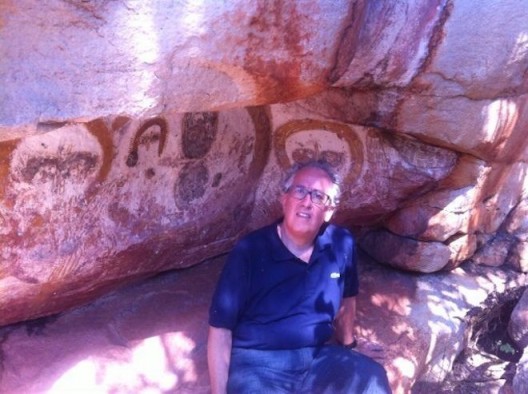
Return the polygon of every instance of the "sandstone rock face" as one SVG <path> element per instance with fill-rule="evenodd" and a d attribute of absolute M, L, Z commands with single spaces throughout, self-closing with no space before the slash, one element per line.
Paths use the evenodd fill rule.
<path fill-rule="evenodd" d="M 0 325 L 60 311 L 87 301 L 123 283 L 164 270 L 189 266 L 227 251 L 241 234 L 278 217 L 278 175 L 292 162 L 311 157 L 328 159 L 344 177 L 344 196 L 335 220 L 361 233 L 362 247 L 381 262 L 405 270 L 425 272 L 454 269 L 466 260 L 493 267 L 506 263 L 518 270 L 527 271 L 528 231 L 523 221 L 527 196 L 528 50 L 526 27 L 528 8 L 523 1 L 484 2 L 478 6 L 466 0 L 418 2 L 274 1 L 207 3 L 179 2 L 155 3 L 56 1 L 37 5 L 27 0 L 3 3 L 0 19 L 0 84 Z"/>
<path fill-rule="evenodd" d="M 517 367 L 515 376 L 513 382 L 512 388 L 514 394 L 520 394 L 524 393 L 528 391 L 528 352 L 524 352 L 523 356 L 520 361 Z"/>
<path fill-rule="evenodd" d="M 516 343 L 520 348 L 528 348 L 528 291 L 525 290 L 522 296 L 513 311 L 508 328 L 508 331 L 511 337 Z"/>
<path fill-rule="evenodd" d="M 376 2 L 366 0 L 306 1 L 152 2 L 57 0 L 42 2 L 2 1 L 0 19 L 0 325 L 53 314 L 87 302 L 123 284 L 170 269 L 188 267 L 228 251 L 241 234 L 277 218 L 281 211 L 277 199 L 281 174 L 292 162 L 314 157 L 328 160 L 344 178 L 342 203 L 334 219 L 355 231 L 365 252 L 380 263 L 399 269 L 364 267 L 359 310 L 360 350 L 377 358 L 387 367 L 395 393 L 437 386 L 462 347 L 465 312 L 489 293 L 524 284 L 495 268 L 505 266 L 528 273 L 528 154 L 526 134 L 528 127 L 528 3 L 524 0 L 485 1 L 453 0 Z M 124 304 L 118 317 L 104 309 L 90 317 L 96 329 L 81 337 L 83 325 L 70 314 L 72 326 L 59 320 L 55 327 L 66 349 L 76 349 L 81 338 L 106 350 L 94 356 L 87 347 L 67 360 L 71 364 L 81 359 L 80 376 L 100 376 L 99 365 L 130 357 L 138 386 L 126 386 L 128 391 L 153 385 L 165 391 L 176 387 L 205 393 L 205 298 L 196 298 L 197 306 L 171 304 L 175 297 L 193 303 L 192 289 L 212 289 L 208 270 L 190 284 L 178 284 L 161 298 L 147 293 L 163 303 L 161 310 L 178 309 L 169 322 L 163 321 L 142 302 Z M 27 347 L 26 338 L 18 332 L 2 337 L 1 381 L 19 392 L 25 361 L 15 344 Z M 526 392 L 526 360 L 519 368 L 513 387 L 518 392 Z M 525 343 L 525 318 L 512 322 L 512 336 Z M 57 380 L 65 370 L 47 369 L 56 384 L 76 383 L 76 375 Z M 63 348 L 40 342 L 49 352 L 39 359 L 44 366 Z M 159 323 L 146 328 L 139 323 L 134 308 L 146 310 L 141 317 Z M 147 354 L 158 354 L 156 367 L 133 363 L 148 358 Z M 202 355 L 198 364 L 192 366 L 190 353 Z M 41 380 L 27 378 L 39 391 Z M 109 367 L 121 372 L 119 360 Z M 436 275 L 405 275 L 406 271 Z M 113 376 L 103 375 L 111 388 Z"/>
<path fill-rule="evenodd" d="M 74 1 L 53 1 L 45 6 L 45 12 L 30 1 L 9 2 L 4 5 L 1 19 L 3 56 L 0 80 L 4 88 L 0 116 L 2 125 L 21 125 L 95 118 L 119 114 L 145 119 L 168 111 L 184 112 L 210 110 L 281 101 L 304 97 L 326 86 L 326 75 L 333 66 L 340 37 L 348 22 L 353 6 L 349 1 L 275 1 L 271 4 L 263 0 L 248 3 L 240 0 L 217 4 L 181 1 L 162 3 L 140 2 Z"/>
<path fill-rule="evenodd" d="M 522 272 L 528 272 L 528 203 L 524 198 L 511 212 L 505 224 L 505 231 L 514 241 L 510 250 L 510 257 L 507 262 L 515 269 Z"/>
<path fill-rule="evenodd" d="M 2 322 L 14 321 L 34 313 L 37 304 L 45 303 L 52 312 L 77 302 L 72 294 L 88 298 L 114 286 L 126 277 L 141 277 L 173 267 L 184 267 L 225 251 L 246 225 L 245 217 L 251 209 L 254 199 L 251 191 L 262 171 L 269 148 L 269 121 L 264 109 L 249 108 L 218 113 L 209 112 L 184 114 L 168 119 L 161 117 L 140 121 L 125 118 L 99 119 L 88 123 L 64 126 L 52 131 L 22 139 L 13 144 L 4 178 L 3 203 L 0 209 L 2 220 L 2 259 L 11 263 L 2 267 L 1 287 L 7 303 L 2 311 Z"/>
<path fill-rule="evenodd" d="M 396 236 L 386 230 L 371 231 L 360 241 L 365 249 L 369 250 L 372 256 L 377 260 L 383 261 L 397 268 L 405 269 L 410 271 L 433 272 L 439 271 L 449 262 L 451 254 L 449 248 L 443 244 L 438 242 L 422 242 L 407 238 L 403 238 Z"/>

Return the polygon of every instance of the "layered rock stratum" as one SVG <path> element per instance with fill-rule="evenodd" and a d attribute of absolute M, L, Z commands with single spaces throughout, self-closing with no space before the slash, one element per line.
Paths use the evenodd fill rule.
<path fill-rule="evenodd" d="M 43 3 L 21 0 L 0 4 L 0 256 L 0 326 L 49 315 L 84 304 L 124 284 L 168 270 L 189 267 L 228 251 L 241 235 L 278 217 L 279 176 L 291 163 L 308 158 L 323 158 L 332 163 L 344 178 L 344 193 L 336 221 L 354 230 L 365 253 L 385 266 L 420 274 L 453 271 L 465 263 L 510 269 L 518 273 L 528 272 L 528 227 L 526 223 L 528 96 L 528 3 L 524 1 L 433 0 L 428 2 L 314 1 L 153 2 L 56 0 Z"/>

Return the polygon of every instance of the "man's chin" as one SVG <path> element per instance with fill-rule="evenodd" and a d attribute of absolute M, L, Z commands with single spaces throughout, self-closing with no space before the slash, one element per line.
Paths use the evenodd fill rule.
<path fill-rule="evenodd" d="M 312 234 L 318 232 L 321 225 L 322 224 L 315 223 L 311 220 L 307 220 L 305 221 L 296 221 L 295 225 L 293 227 L 294 231 L 295 231 L 300 234 Z"/>

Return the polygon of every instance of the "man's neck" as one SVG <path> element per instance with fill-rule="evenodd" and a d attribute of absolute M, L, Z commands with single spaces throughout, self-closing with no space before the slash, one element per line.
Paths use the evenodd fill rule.
<path fill-rule="evenodd" d="M 280 223 L 277 227 L 278 234 L 283 243 L 290 252 L 300 259 L 308 263 L 312 254 L 314 245 L 315 235 L 308 234 L 304 236 L 300 235 L 295 236 L 288 233 L 284 226 Z"/>

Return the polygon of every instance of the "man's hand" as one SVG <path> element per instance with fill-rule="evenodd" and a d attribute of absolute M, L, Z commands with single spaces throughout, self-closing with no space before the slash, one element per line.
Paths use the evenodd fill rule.
<path fill-rule="evenodd" d="M 231 353 L 232 341 L 232 333 L 230 330 L 222 328 L 218 328 L 210 326 L 209 329 L 207 350 L 209 374 L 212 394 L 225 394 L 226 392 Z"/>
<path fill-rule="evenodd" d="M 341 344 L 348 348 L 353 348 L 354 342 L 357 346 L 357 342 L 354 335 L 354 329 L 356 313 L 356 297 L 347 297 L 342 300 L 342 303 L 335 320 L 336 336 L 336 340 Z"/>
<path fill-rule="evenodd" d="M 357 339 L 355 339 L 350 343 L 346 344 L 342 344 L 343 346 L 344 347 L 348 349 L 352 349 L 356 348 L 358 344 Z"/>

